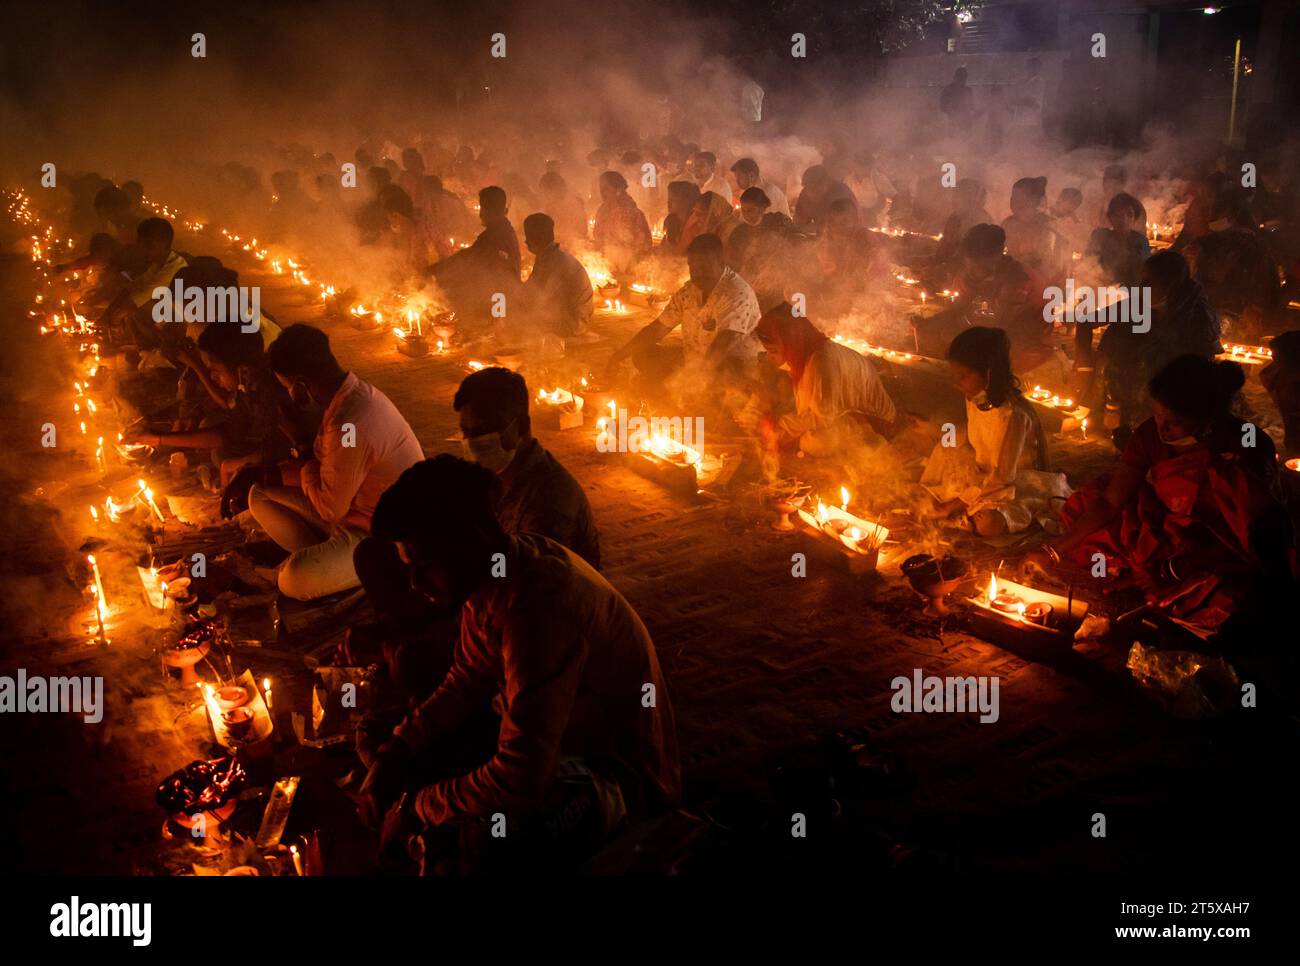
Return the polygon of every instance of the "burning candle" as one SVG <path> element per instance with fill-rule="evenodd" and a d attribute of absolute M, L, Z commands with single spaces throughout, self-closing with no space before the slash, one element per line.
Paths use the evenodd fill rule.
<path fill-rule="evenodd" d="M 272 699 L 272 687 L 270 677 L 264 678 L 262 682 L 265 702 L 268 710 L 268 714 L 272 713 L 273 708 Z"/>
<path fill-rule="evenodd" d="M 296 845 L 290 845 L 290 851 L 294 867 L 297 875 L 301 876 L 305 875 L 302 858 Z"/>
<path fill-rule="evenodd" d="M 1081 421 L 1081 425 L 1082 437 L 1085 441 L 1087 438 L 1087 434 L 1088 420 L 1085 416 Z"/>
<path fill-rule="evenodd" d="M 1016 616 L 1023 616 L 1026 609 L 1024 602 L 1019 596 L 1009 592 L 1000 592 L 998 586 L 995 574 L 991 574 L 989 583 L 986 593 L 988 603 L 993 609 Z"/>
<path fill-rule="evenodd" d="M 105 627 L 104 622 L 106 610 L 106 599 L 103 588 L 101 574 L 94 554 L 88 554 L 87 559 L 92 569 L 95 598 L 95 609 L 99 643 L 108 643 L 105 633 Z"/>
<path fill-rule="evenodd" d="M 151 490 L 143 479 L 138 481 L 141 493 L 147 504 L 160 522 L 165 522 L 164 517 L 155 501 Z"/>

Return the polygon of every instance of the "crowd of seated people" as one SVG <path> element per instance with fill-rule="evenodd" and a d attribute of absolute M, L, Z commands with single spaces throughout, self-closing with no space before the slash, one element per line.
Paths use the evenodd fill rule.
<path fill-rule="evenodd" d="M 1112 164 L 1092 183 L 1052 185 L 1042 176 L 1015 179 L 1000 223 L 991 212 L 989 183 L 965 176 L 942 199 L 909 197 L 871 151 L 790 170 L 673 139 L 589 153 L 587 172 L 549 160 L 532 171 L 471 146 L 393 150 L 364 143 L 349 160 L 359 186 L 340 189 L 335 156 L 310 154 L 270 177 L 272 223 L 347 226 L 359 247 L 388 251 L 411 277 L 429 281 L 468 333 L 490 332 L 501 321 L 578 346 L 618 335 L 604 353 L 604 382 L 717 417 L 752 435 L 768 468 L 791 456 L 903 467 L 895 448 L 908 419 L 872 359 L 835 339 L 836 326 L 877 302 L 900 264 L 953 297 L 911 318 L 908 349 L 945 362 L 965 414 L 910 477 L 925 521 L 1003 543 L 1042 531 L 1026 567 L 1090 567 L 1100 553 L 1109 568 L 1189 625 L 1220 629 L 1295 578 L 1294 541 L 1271 437 L 1243 432 L 1241 366 L 1219 359 L 1226 329 L 1271 338 L 1272 358 L 1259 380 L 1281 416 L 1283 456 L 1300 454 L 1300 332 L 1286 331 L 1296 209 L 1291 183 L 1273 176 L 1251 195 L 1209 171 L 1188 179 L 1181 230 L 1153 253 L 1142 182 Z M 429 458 L 403 412 L 379 388 L 342 363 L 321 327 L 202 317 L 178 327 L 155 318 L 156 290 L 174 282 L 205 289 L 238 287 L 239 275 L 212 256 L 175 250 L 173 225 L 144 206 L 142 189 L 87 175 L 72 180 L 70 224 L 88 240 L 85 255 L 56 267 L 93 276 L 82 295 L 107 343 L 131 360 L 117 387 L 125 411 L 142 416 L 126 438 L 206 464 L 227 517 L 245 513 L 286 555 L 275 573 L 280 594 L 304 602 L 363 592 L 375 620 L 350 628 L 338 660 L 382 665 L 384 702 L 358 731 L 357 749 L 367 769 L 361 811 L 390 847 L 420 841 L 426 870 L 497 866 L 544 854 L 584 854 L 626 821 L 675 804 L 681 793 L 671 702 L 650 635 L 630 604 L 602 574 L 598 525 L 582 485 L 533 434 L 528 385 L 521 374 L 492 366 L 465 377 L 452 400 L 464 450 Z M 1117 463 L 1099 479 L 1070 481 L 1053 466 L 1048 434 L 1024 387 L 1063 363 L 1081 399 L 1108 417 Z M 684 280 L 630 338 L 597 325 L 587 256 L 595 253 L 625 293 L 645 264 L 679 265 Z M 1149 292 L 1146 327 L 1096 314 L 1052 318 L 1047 293 L 1079 275 L 1079 283 Z M 938 242 L 918 254 L 883 230 L 911 213 Z M 267 192 L 254 169 L 222 167 L 223 186 L 250 195 Z M 520 823 L 507 848 L 486 830 L 497 813 Z"/>

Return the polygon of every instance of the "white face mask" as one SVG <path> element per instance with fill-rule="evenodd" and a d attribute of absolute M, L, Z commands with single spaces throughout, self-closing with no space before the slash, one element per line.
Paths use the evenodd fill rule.
<path fill-rule="evenodd" d="M 1162 438 L 1162 441 L 1168 446 L 1175 449 L 1185 449 L 1190 448 L 1196 445 L 1200 442 L 1199 438 L 1195 436 L 1185 436 L 1170 440 Z"/>
<path fill-rule="evenodd" d="M 463 450 L 466 458 L 495 473 L 501 473 L 510 465 L 518 449 L 507 450 L 502 444 L 500 431 L 472 437 L 466 437 L 462 439 Z"/>

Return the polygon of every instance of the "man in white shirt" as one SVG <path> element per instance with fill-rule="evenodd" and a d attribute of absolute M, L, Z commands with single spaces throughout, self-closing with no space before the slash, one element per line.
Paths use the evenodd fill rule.
<path fill-rule="evenodd" d="M 692 158 L 690 164 L 691 172 L 702 193 L 713 192 L 724 198 L 728 204 L 734 204 L 732 189 L 725 176 L 717 171 L 717 161 L 716 156 L 713 152 L 699 151 Z"/>
<path fill-rule="evenodd" d="M 763 191 L 770 203 L 768 211 L 781 214 L 789 218 L 790 214 L 787 198 L 783 190 L 774 183 L 762 178 L 758 164 L 752 158 L 741 158 L 732 165 L 731 169 L 741 193 L 751 187 L 756 187 Z"/>
<path fill-rule="evenodd" d="M 269 351 L 271 371 L 297 403 L 309 397 L 325 410 L 313 448 L 313 459 L 303 462 L 285 462 L 273 467 L 252 466 L 238 472 L 223 494 L 223 513 L 235 510 L 245 497 L 252 516 L 277 544 L 292 553 L 278 573 L 279 590 L 286 596 L 306 601 L 360 586 L 353 562 L 354 549 L 369 532 L 371 517 L 382 493 L 408 468 L 424 458 L 423 450 L 406 420 L 382 392 L 341 367 L 330 350 L 327 336 L 319 330 L 299 323 L 284 330 Z"/>
<path fill-rule="evenodd" d="M 659 316 L 615 352 L 609 361 L 611 376 L 625 359 L 631 358 L 638 372 L 650 382 L 661 383 L 681 367 L 696 375 L 731 374 L 751 371 L 761 349 L 754 333 L 761 315 L 754 291 L 745 280 L 725 265 L 723 244 L 715 234 L 704 234 L 691 241 L 686 254 L 691 279 L 672 297 Z M 660 341 L 680 325 L 682 329 L 682 349 L 659 346 Z"/>

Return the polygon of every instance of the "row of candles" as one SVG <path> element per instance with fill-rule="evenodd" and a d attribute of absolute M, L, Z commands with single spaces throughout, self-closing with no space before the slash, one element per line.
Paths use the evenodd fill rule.
<path fill-rule="evenodd" d="M 823 534 L 854 553 L 869 556 L 877 553 L 886 540 L 890 531 L 883 526 L 849 511 L 851 495 L 847 488 L 842 485 L 839 489 L 840 501 L 838 506 L 826 503 L 821 497 L 817 497 L 815 509 L 809 510 L 799 506 L 797 510 L 798 515 L 808 528 L 819 534 Z"/>
<path fill-rule="evenodd" d="M 255 716 L 247 706 L 247 690 L 235 684 L 214 688 L 205 682 L 199 682 L 208 714 L 213 722 L 220 720 L 229 734 L 237 738 L 250 733 Z M 92 551 L 85 558 L 90 576 L 88 590 L 93 600 L 93 611 L 89 626 L 94 641 L 102 645 L 112 644 L 109 634 L 112 609 L 107 596 L 100 556 Z M 88 508 L 92 523 L 117 522 L 136 507 L 147 507 L 150 517 L 166 522 L 149 482 L 142 478 L 137 480 L 137 489 L 124 501 L 115 500 L 111 495 L 105 499 L 103 516 L 93 503 Z M 146 601 L 158 611 L 171 611 L 176 595 L 175 588 L 189 583 L 188 579 L 177 580 L 170 587 L 157 568 L 151 566 L 146 573 L 141 569 Z M 82 436 L 87 434 L 86 418 L 94 420 L 102 411 L 89 394 L 90 383 L 77 380 L 73 382 L 73 414 L 78 420 Z M 90 332 L 86 319 L 71 308 L 53 314 L 53 326 L 41 325 L 42 334 L 57 332 L 77 336 Z M 24 224 L 36 224 L 37 218 L 25 196 L 19 193 L 9 207 L 10 214 Z M 53 258 L 48 247 L 41 244 L 39 236 L 33 236 L 33 259 L 39 264 L 43 263 L 42 274 L 48 280 Z M 93 378 L 99 366 L 98 343 L 79 342 L 80 352 L 94 355 L 88 375 Z M 96 466 L 102 474 L 109 466 L 103 436 L 96 436 Z M 117 435 L 117 450 L 125 460 L 147 447 L 125 443 L 120 431 Z M 267 714 L 273 710 L 272 680 L 263 677 L 262 692 Z M 301 876 L 305 873 L 303 857 L 295 845 L 290 851 L 295 871 Z M 38 294 L 33 315 L 39 315 L 44 298 Z M 66 281 L 79 282 L 81 273 L 73 273 Z M 67 306 L 67 299 L 60 299 L 60 306 Z"/>
<path fill-rule="evenodd" d="M 638 451 L 672 463 L 695 467 L 697 473 L 703 468 L 704 455 L 701 450 L 663 432 L 653 429 L 642 438 L 634 434 L 628 437 L 628 446 L 635 440 Z M 611 400 L 606 404 L 610 415 L 598 417 L 595 424 L 598 449 L 602 452 L 616 451 L 619 416 L 619 408 L 616 400 Z M 564 399 L 562 395 L 554 398 L 558 400 Z M 555 391 L 559 393 L 565 393 L 564 389 Z M 548 393 L 546 399 L 552 398 Z"/>
<path fill-rule="evenodd" d="M 95 335 L 93 325 L 63 298 L 59 298 L 59 309 L 47 320 L 44 314 L 47 304 L 44 292 L 37 292 L 29 314 L 39 320 L 42 334 L 59 333 L 76 338 L 79 354 L 91 356 L 86 376 L 93 379 L 99 368 L 99 342 L 82 341 L 82 337 Z M 165 519 L 148 482 L 139 478 L 137 490 L 125 501 L 119 502 L 110 495 L 105 499 L 103 516 L 93 503 L 88 507 L 92 525 L 98 527 L 104 522 L 115 523 L 137 505 L 147 507 L 151 515 L 161 523 Z M 85 558 L 90 576 L 88 590 L 93 600 L 93 613 L 89 625 L 98 643 L 109 644 L 108 630 L 111 609 L 106 593 L 100 559 L 95 553 L 88 553 Z M 56 249 L 60 248 L 73 249 L 73 239 L 62 242 L 56 237 L 52 226 L 46 226 L 41 234 L 31 236 L 32 257 L 46 284 L 50 284 Z M 77 379 L 72 382 L 72 412 L 82 436 L 91 436 L 87 422 L 95 422 L 104 412 L 90 394 L 90 382 Z M 32 208 L 30 200 L 22 191 L 12 194 L 8 211 L 19 223 L 40 228 L 41 220 Z M 108 471 L 109 460 L 104 436 L 95 434 L 95 459 L 97 470 L 102 474 Z M 125 460 L 141 448 L 125 442 L 120 431 L 117 435 L 117 450 Z M 82 279 L 79 271 L 63 277 L 64 282 L 77 283 Z"/>
<path fill-rule="evenodd" d="M 250 733 L 255 715 L 248 706 L 249 694 L 245 688 L 234 683 L 215 689 L 205 682 L 199 682 L 207 711 L 213 723 L 220 720 L 227 733 L 236 738 Z M 88 589 L 93 599 L 93 613 L 89 626 L 95 642 L 108 646 L 112 611 L 106 592 L 100 555 L 93 552 L 85 556 L 90 575 Z M 104 516 L 93 503 L 88 507 L 92 523 L 99 527 L 102 521 L 115 522 L 136 507 L 147 507 L 150 515 L 161 523 L 166 521 L 152 489 L 146 479 L 139 479 L 137 488 L 127 500 L 119 502 L 110 495 L 104 503 Z M 148 602 L 158 610 L 165 611 L 172 609 L 175 587 L 189 584 L 188 579 L 177 579 L 171 587 L 156 567 L 150 567 L 147 577 L 141 572 Z M 54 314 L 52 326 L 41 325 L 42 333 L 58 332 L 77 337 L 93 334 L 93 328 L 72 307 Z M 73 415 L 78 418 L 82 435 L 87 435 L 87 428 L 82 416 L 94 421 L 103 411 L 89 395 L 90 383 L 77 380 L 73 384 Z M 36 225 L 39 221 L 26 196 L 19 191 L 11 200 L 9 213 L 23 225 Z M 40 236 L 33 236 L 33 257 L 48 285 L 53 261 L 52 244 L 42 244 Z M 79 353 L 92 356 L 87 376 L 93 379 L 99 368 L 99 344 L 77 338 Z M 148 447 L 125 443 L 120 431 L 117 435 L 117 449 L 124 460 Z M 103 436 L 96 436 L 96 464 L 101 473 L 106 471 L 108 462 Z M 263 678 L 261 690 L 267 714 L 274 710 L 271 678 Z M 289 850 L 295 873 L 305 875 L 304 856 L 295 845 Z M 44 296 L 37 294 L 35 315 L 39 315 Z M 74 273 L 64 281 L 78 282 L 80 273 Z M 173 218 L 175 214 L 164 207 L 161 212 Z M 46 238 L 52 237 L 52 229 L 46 228 Z M 70 251 L 74 243 L 68 238 L 66 245 Z M 60 299 L 60 306 L 67 306 L 67 299 Z"/>

